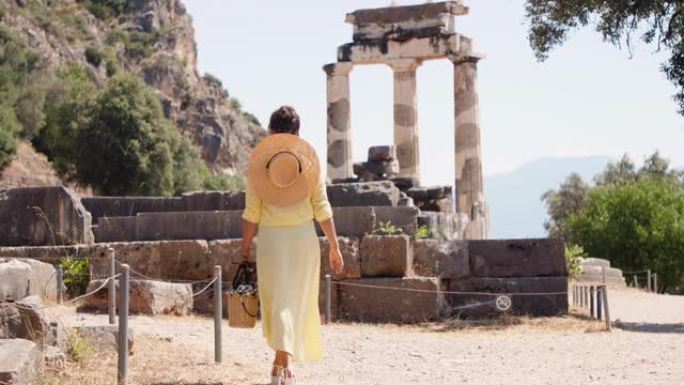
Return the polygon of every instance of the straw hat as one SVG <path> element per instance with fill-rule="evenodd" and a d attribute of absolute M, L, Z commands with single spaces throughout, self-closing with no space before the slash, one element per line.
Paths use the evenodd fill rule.
<path fill-rule="evenodd" d="M 266 202 L 278 206 L 288 206 L 307 198 L 318 181 L 320 169 L 318 157 L 314 149 L 309 143 L 295 135 L 289 134 L 271 134 L 261 141 L 252 152 L 248 167 L 248 182 L 257 195 Z"/>

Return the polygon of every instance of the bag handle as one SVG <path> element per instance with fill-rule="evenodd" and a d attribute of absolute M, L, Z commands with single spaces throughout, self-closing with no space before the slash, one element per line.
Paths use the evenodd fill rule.
<path fill-rule="evenodd" d="M 256 281 L 253 276 L 250 266 L 249 262 L 245 261 L 240 263 L 235 276 L 233 280 L 232 285 L 233 290 L 237 290 L 238 287 L 243 284 L 251 285 L 252 287 L 256 287 Z"/>
<path fill-rule="evenodd" d="M 244 298 L 242 295 L 240 299 L 241 300 L 241 304 L 245 313 L 251 317 L 253 318 L 257 318 L 257 315 L 255 314 L 251 314 L 246 307 L 245 303 L 244 302 Z"/>

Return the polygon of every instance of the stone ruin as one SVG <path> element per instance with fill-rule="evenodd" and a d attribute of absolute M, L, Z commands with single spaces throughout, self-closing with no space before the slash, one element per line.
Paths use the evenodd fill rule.
<path fill-rule="evenodd" d="M 328 123 L 327 133 L 328 178 L 334 182 L 346 182 L 356 179 L 355 174 L 365 181 L 387 178 L 394 180 L 409 195 L 424 195 L 420 188 L 419 145 L 416 82 L 416 70 L 426 60 L 446 59 L 452 61 L 454 70 L 455 142 L 455 207 L 438 207 L 437 211 L 454 212 L 461 217 L 457 222 L 464 225 L 465 239 L 487 239 L 489 233 L 488 209 L 484 200 L 481 159 L 479 105 L 476 83 L 477 63 L 484 56 L 473 51 L 471 39 L 455 32 L 454 17 L 468 14 L 468 8 L 459 1 L 447 1 L 437 3 L 358 10 L 347 15 L 346 22 L 353 25 L 353 42 L 338 47 L 337 62 L 323 66 L 327 76 Z M 394 145 L 396 157 L 377 160 L 375 149 L 371 148 L 368 163 L 352 164 L 352 137 L 349 77 L 354 65 L 386 64 L 390 66 L 394 75 Z"/>
<path fill-rule="evenodd" d="M 328 174 L 336 182 L 327 186 L 345 263 L 344 272 L 333 276 L 332 319 L 343 321 L 405 323 L 443 320 L 454 317 L 477 318 L 501 314 L 491 303 L 491 296 L 465 293 L 506 293 L 512 297 L 510 314 L 544 316 L 568 313 L 568 275 L 562 239 L 486 240 L 488 224 L 483 196 L 476 94 L 474 85 L 478 55 L 471 52 L 471 40 L 453 32 L 453 16 L 468 12 L 460 2 L 450 2 L 357 11 L 347 17 L 355 25 L 354 42 L 340 47 L 339 62 L 328 66 L 329 130 Z M 80 198 L 62 186 L 0 190 L 0 285 L 3 293 L 14 293 L 12 299 L 0 297 L 0 357 L 30 356 L 30 367 L 13 367 L 10 375 L 33 372 L 35 361 L 43 359 L 41 342 L 34 342 L 20 330 L 6 331 L 17 315 L 12 302 L 54 301 L 55 292 L 51 277 L 60 257 L 88 258 L 91 262 L 91 291 L 108 275 L 107 249 L 114 248 L 117 259 L 134 269 L 131 311 L 146 314 L 213 314 L 213 291 L 191 298 L 213 275 L 214 266 L 221 264 L 224 282 L 233 278 L 240 253 L 244 193 L 239 191 L 189 193 L 174 197 L 96 197 Z M 418 141 L 415 108 L 415 70 L 423 60 L 446 58 L 454 62 L 456 89 L 456 189 L 450 186 L 420 187 L 418 171 Z M 370 148 L 368 161 L 356 166 L 351 163 L 348 76 L 353 64 L 388 63 L 395 71 L 395 145 Z M 321 250 L 321 310 L 323 306 L 324 274 L 329 273 L 327 242 L 319 228 Z M 106 292 L 101 292 L 86 303 L 87 307 L 104 310 Z M 363 181 L 349 183 L 355 170 Z M 5 381 L 4 365 L 0 371 L 0 381 Z M 48 334 L 47 320 L 39 325 Z M 397 228 L 388 233 L 387 222 Z"/>

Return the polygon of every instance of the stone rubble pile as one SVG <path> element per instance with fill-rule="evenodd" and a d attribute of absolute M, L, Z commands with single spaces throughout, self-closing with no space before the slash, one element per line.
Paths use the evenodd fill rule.
<path fill-rule="evenodd" d="M 45 311 L 44 300 L 53 301 L 56 297 L 56 290 L 55 268 L 51 265 L 38 261 L 26 259 L 0 258 L 0 384 L 35 384 L 42 374 L 46 362 L 57 367 L 63 367 L 65 362 L 66 340 L 63 327 L 56 322 L 50 320 Z"/>
<path fill-rule="evenodd" d="M 354 174 L 358 177 L 360 181 L 367 182 L 391 179 L 399 174 L 399 164 L 396 155 L 395 146 L 374 146 L 369 148 L 368 153 L 368 157 L 366 162 L 356 163 L 353 166 Z"/>

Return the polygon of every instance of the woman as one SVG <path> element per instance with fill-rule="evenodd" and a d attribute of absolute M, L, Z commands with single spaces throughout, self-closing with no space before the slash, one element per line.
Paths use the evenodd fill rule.
<path fill-rule="evenodd" d="M 272 373 L 272 384 L 296 384 L 290 364 L 292 359 L 299 361 L 314 361 L 322 359 L 322 348 L 318 302 L 320 274 L 320 248 L 313 221 L 318 221 L 330 244 L 329 262 L 332 271 L 339 273 L 343 268 L 343 261 L 335 231 L 332 213 L 315 151 L 308 143 L 299 137 L 299 117 L 292 107 L 283 106 L 272 114 L 269 125 L 269 136 L 259 143 L 253 151 L 249 163 L 246 205 L 243 215 L 243 232 L 242 255 L 247 260 L 252 240 L 257 230 L 257 272 L 263 333 L 270 347 L 275 350 Z"/>

